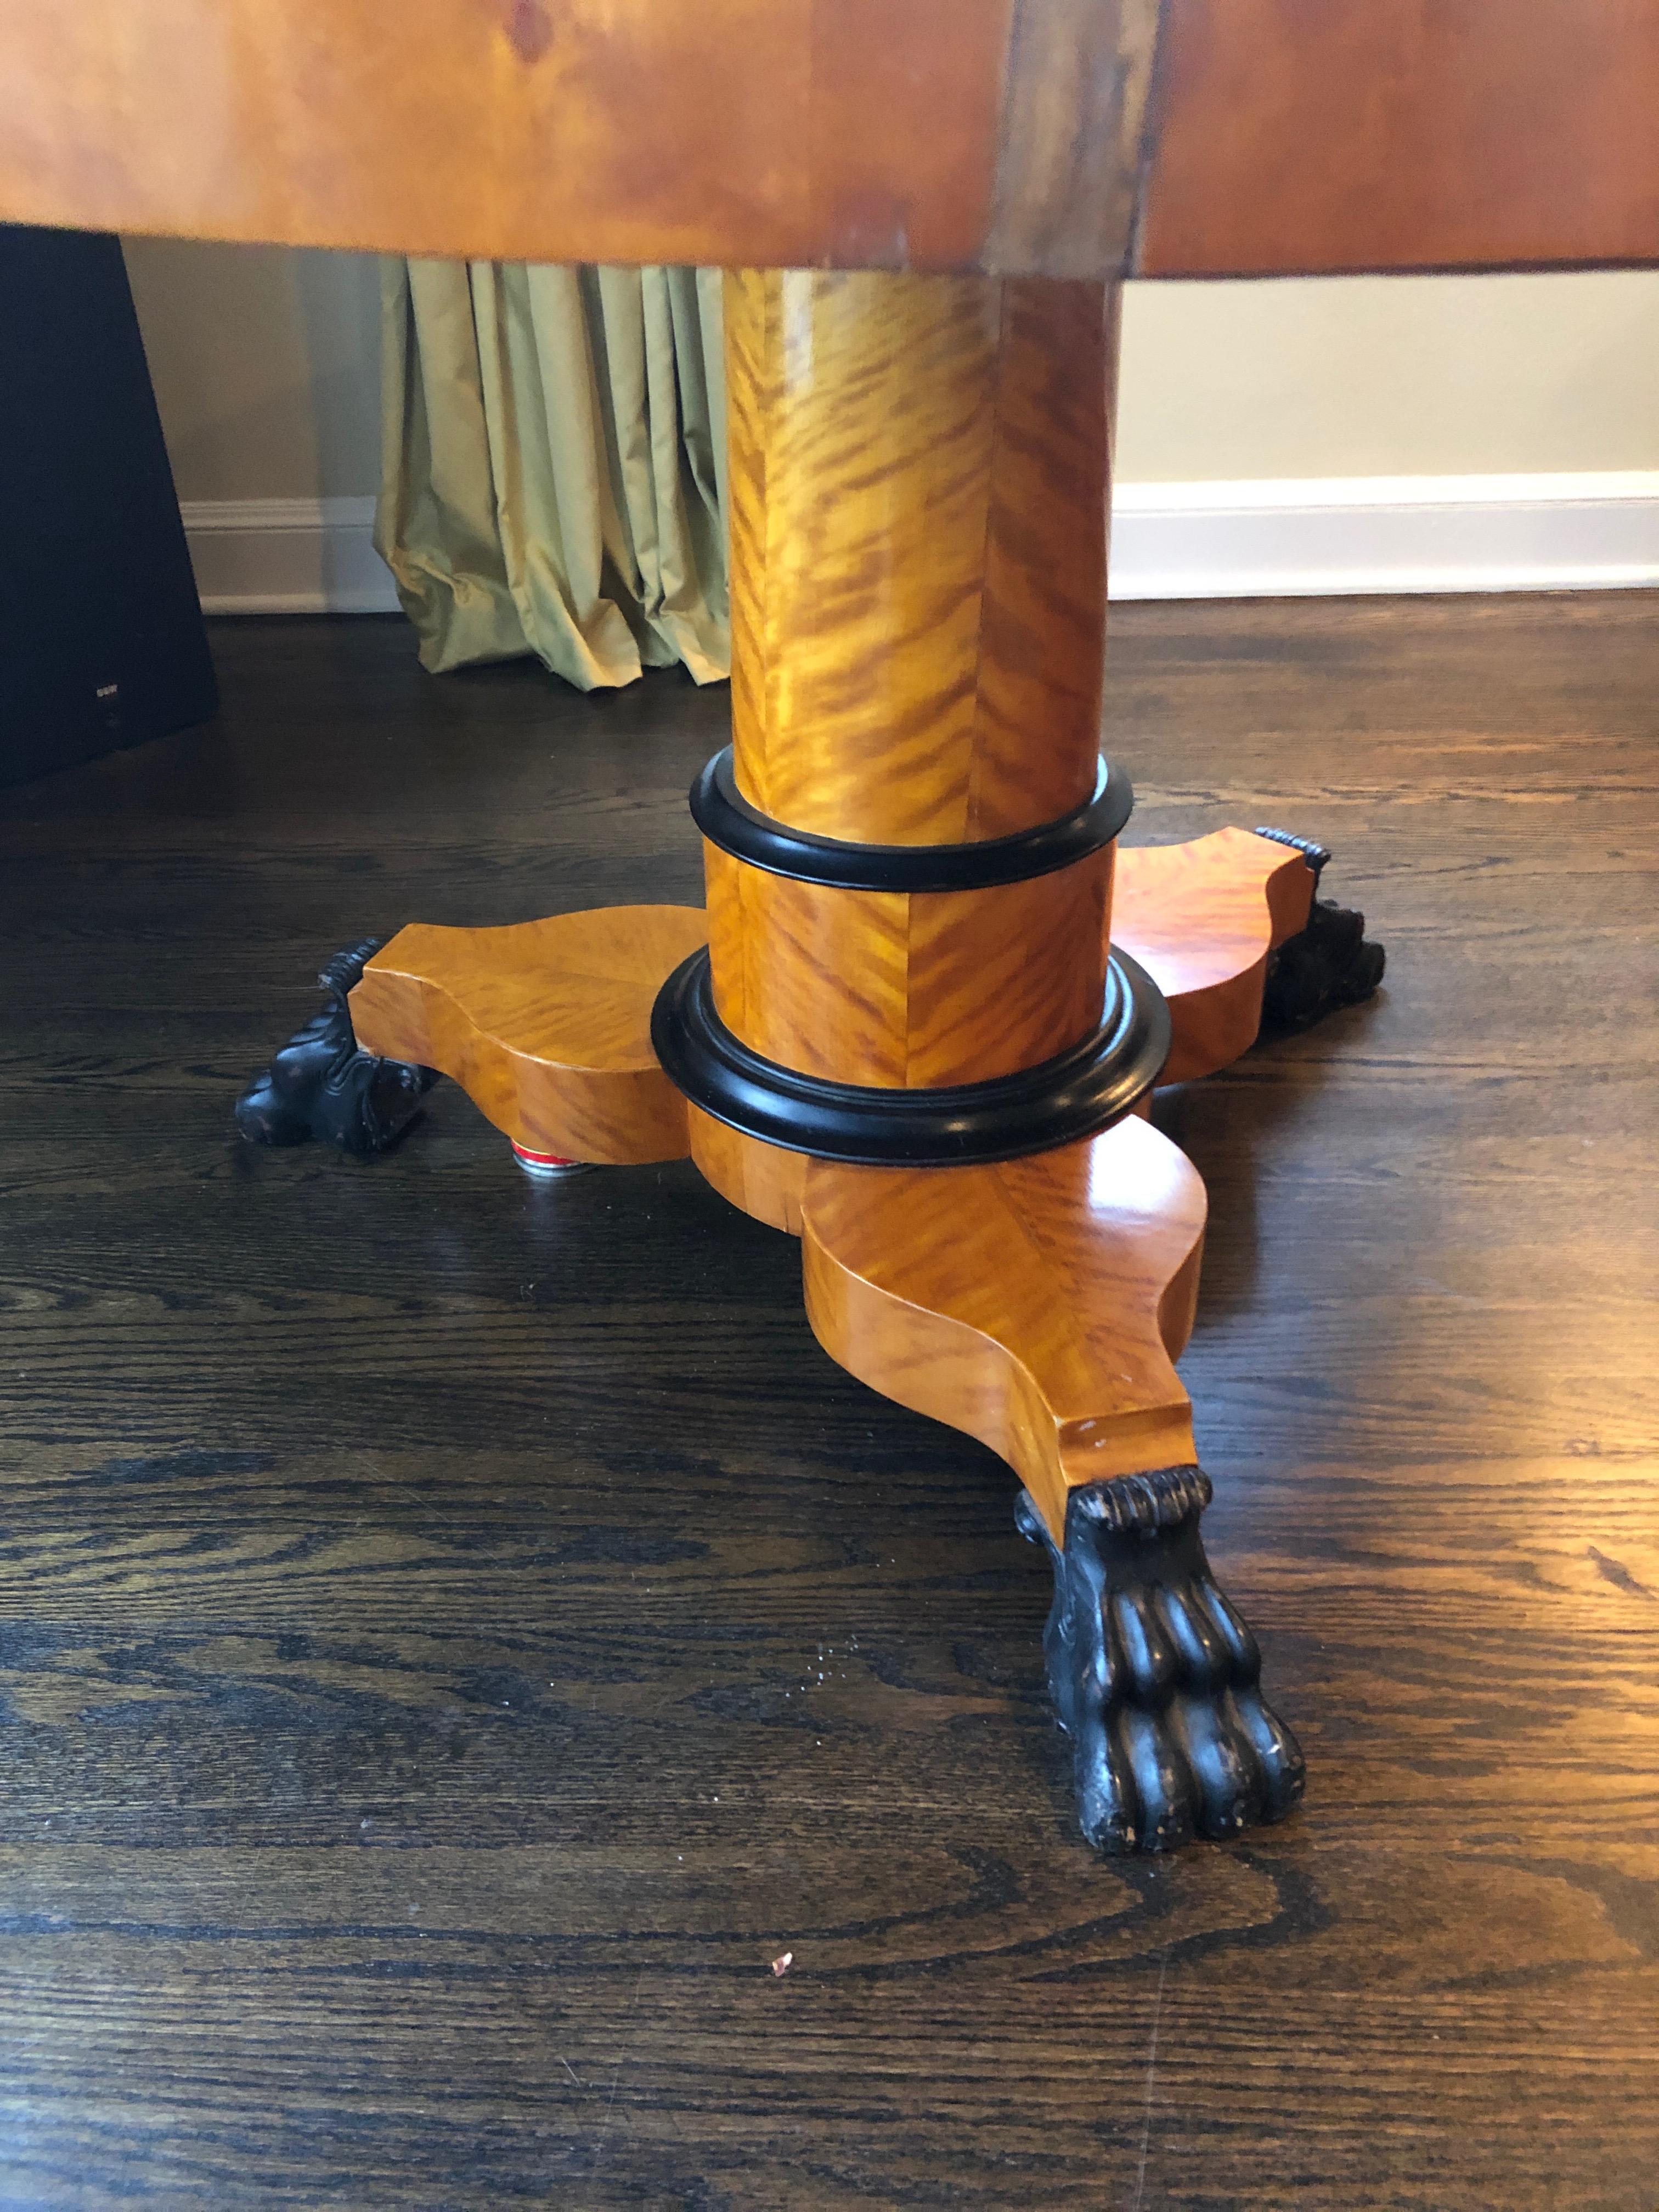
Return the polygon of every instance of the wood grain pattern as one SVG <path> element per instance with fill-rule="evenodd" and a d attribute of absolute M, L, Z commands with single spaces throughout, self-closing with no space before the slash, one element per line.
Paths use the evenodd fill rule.
<path fill-rule="evenodd" d="M 795 271 L 734 277 L 726 295 L 732 513 L 733 738 L 738 783 L 751 804 L 796 828 L 845 840 L 901 844 L 975 841 L 1013 833 L 1065 814 L 1091 794 L 1097 752 L 1115 297 L 1099 285 Z"/>
<path fill-rule="evenodd" d="M 0 20 L 0 86 L 12 125 L 0 149 L 0 209 L 10 219 L 460 257 L 538 260 L 1006 270 L 1096 276 L 1123 267 L 1130 237 L 1156 0 L 736 0 L 672 11 L 645 0 L 407 0 L 393 24 L 362 5 L 320 12 L 304 0 L 98 0 L 67 12 L 43 0 L 15 0 Z"/>
<path fill-rule="evenodd" d="M 706 940 L 704 916 L 695 908 L 643 905 L 568 915 L 497 928 L 468 930 L 415 924 L 404 928 L 368 963 L 349 1002 L 359 1045 L 371 1053 L 438 1068 L 459 1084 L 484 1114 L 516 1144 L 572 1160 L 618 1165 L 683 1158 L 690 1147 L 684 1100 L 659 1067 L 649 1038 L 651 1007 L 668 973 Z"/>
<path fill-rule="evenodd" d="M 965 892 L 905 894 L 839 890 L 775 876 L 705 845 L 709 936 L 716 1010 L 750 1048 L 804 1073 L 856 1085 L 921 1087 L 983 1080 L 1037 1064 L 1074 1044 L 1098 1024 L 1104 993 L 1106 927 L 1111 907 L 1112 848 L 1105 848 L 1068 868 L 1009 885 Z"/>
<path fill-rule="evenodd" d="M 984 1080 L 1037 1064 L 1076 1043 L 1099 1025 L 1104 994 L 1105 961 L 1096 957 L 1096 943 L 1104 948 L 1112 900 L 1114 849 L 1109 846 L 1063 870 L 989 890 L 910 896 L 908 927 L 906 1082 L 914 1086 Z"/>
<path fill-rule="evenodd" d="M 1011 1462 L 1060 1543 L 1069 1489 L 1109 1477 L 1188 1464 L 1194 1459 L 1190 1403 L 1171 1364 L 1187 1342 L 1195 1307 L 1206 1212 L 1203 1182 L 1179 1151 L 1146 1121 L 1132 1115 L 1097 1136 L 1052 1152 L 989 1167 L 918 1170 L 855 1168 L 815 1159 L 807 1170 L 801 1212 L 806 1310 L 816 1337 L 834 1358 L 885 1396 L 968 1431 Z"/>
<path fill-rule="evenodd" d="M 1378 1000 L 1155 1103 L 1212 1194 L 1199 1317 L 1181 1367 L 1217 1495 L 1204 1525 L 1215 1569 L 1261 1637 L 1274 1699 L 1310 1753 L 1308 1802 L 1272 1835 L 1147 1867 L 1092 1865 L 1071 1836 L 1068 1760 L 1042 1690 L 1048 1566 L 1012 1533 L 1008 1470 L 976 1442 L 878 1398 L 817 1351 L 801 1312 L 799 1248 L 726 1206 L 686 1161 L 531 1185 L 494 1129 L 447 1084 L 398 1152 L 372 1166 L 240 1145 L 228 1111 L 239 1084 L 312 1006 L 318 956 L 400 915 L 495 924 L 562 906 L 702 898 L 685 788 L 725 736 L 726 700 L 662 672 L 603 701 L 511 663 L 434 682 L 395 619 L 212 623 L 225 709 L 216 724 L 0 796 L 0 1670 L 7 1820 L 0 1846 L 0 2201 L 129 2212 L 472 2212 L 472 2207 L 1129 2208 L 1159 2212 L 1649 2212 L 1659 2146 L 1659 1527 L 1652 1285 L 1659 1277 L 1659 1031 L 1654 1016 L 1659 595 L 1597 594 L 1120 606 L 1106 740 L 1136 775 L 1136 833 L 1167 842 L 1273 819 L 1323 839 L 1390 949 Z"/>
<path fill-rule="evenodd" d="M 1112 441 L 1118 377 L 1121 293 L 1116 285 L 1006 283 L 984 539 L 980 633 L 975 667 L 975 728 L 969 774 L 966 834 L 974 838 L 1008 834 L 1061 814 L 1093 789 L 1088 756 L 1097 752 L 1106 621 Z"/>
<path fill-rule="evenodd" d="M 15 221 L 467 258 L 924 270 L 1085 278 L 1659 259 L 1659 161 L 1646 96 L 1659 69 L 1659 0 L 1546 0 L 1425 8 L 1419 0 L 709 0 L 690 10 L 646 0 L 408 0 L 395 12 L 296 0 L 11 0 L 0 16 L 0 216 Z"/>
<path fill-rule="evenodd" d="M 15 220 L 462 257 L 559 261 L 969 265 L 981 252 L 989 217 L 1010 19 L 1009 0 L 915 0 L 899 11 L 865 0 L 724 0 L 691 10 L 663 9 L 655 0 L 404 0 L 393 18 L 361 3 L 320 10 L 307 0 L 100 0 L 66 11 L 45 0 L 14 0 L 0 18 L 0 88 L 11 125 L 0 144 L 0 212 Z M 951 118 L 951 129 L 917 129 L 921 84 L 932 113 Z"/>
<path fill-rule="evenodd" d="M 715 1007 L 730 1029 L 755 1050 L 809 1075 L 872 1085 L 903 1086 L 906 1071 L 908 900 L 903 895 L 850 890 L 793 881 L 749 866 L 706 843 L 705 866 L 710 923 Z"/>
<path fill-rule="evenodd" d="M 808 1159 L 805 1154 L 748 1137 L 692 1105 L 688 1107 L 691 1158 L 706 1181 L 732 1205 L 757 1221 L 795 1237 L 800 1236 L 802 1199 Z"/>
<path fill-rule="evenodd" d="M 1109 928 L 1112 942 L 1145 966 L 1170 1002 L 1174 1043 L 1161 1080 L 1172 1084 L 1206 1075 L 1231 1063 L 1254 1043 L 1259 1030 L 1268 952 L 1305 927 L 1314 892 L 1314 872 L 1294 850 L 1240 829 L 1230 828 L 1183 845 L 1127 848 L 1120 852 Z"/>
<path fill-rule="evenodd" d="M 1138 221 L 1146 112 L 1164 0 L 1021 0 L 1016 9 L 993 218 L 982 262 L 988 270 L 1030 271 L 1065 278 L 1127 274 Z"/>
<path fill-rule="evenodd" d="M 1160 121 L 1147 188 L 1139 273 L 1152 276 L 1235 275 L 1651 261 L 1659 257 L 1659 134 L 1653 130 L 1651 91 L 1659 76 L 1659 0 L 1526 0 L 1526 5 L 1426 5 L 1410 0 L 1167 0 Z"/>

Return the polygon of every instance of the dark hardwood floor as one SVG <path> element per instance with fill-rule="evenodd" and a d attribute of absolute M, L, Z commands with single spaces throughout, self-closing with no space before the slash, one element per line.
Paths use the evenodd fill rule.
<path fill-rule="evenodd" d="M 0 1554 L 0 2202 L 7 2207 L 1030 2206 L 1653 2209 L 1659 2202 L 1659 602 L 1614 593 L 1577 599 L 1127 607 L 1115 615 L 1109 739 L 1136 778 L 1135 841 L 1271 821 L 1335 847 L 1328 890 L 1365 909 L 1390 955 L 1386 995 L 1160 1108 L 1210 1182 L 1213 1226 L 1189 1378 L 1217 1499 L 1206 1530 L 1310 1763 L 1307 1803 L 1285 1826 L 1153 1863 L 1096 1863 L 1076 1838 L 1038 1651 L 1048 1570 L 1013 1531 L 1012 1480 L 986 1450 L 870 1395 L 818 1352 L 800 1311 L 797 1247 L 728 1210 L 684 1164 L 532 1187 L 463 1095 L 445 1085 L 401 1151 L 374 1166 L 241 1145 L 229 1109 L 246 1076 L 312 1008 L 319 957 L 409 918 L 487 923 L 610 901 L 701 897 L 684 792 L 728 713 L 676 675 L 583 701 L 525 665 L 428 680 L 397 621 L 220 624 L 218 724 L 0 797 L 0 1396 L 6 1515 Z"/>

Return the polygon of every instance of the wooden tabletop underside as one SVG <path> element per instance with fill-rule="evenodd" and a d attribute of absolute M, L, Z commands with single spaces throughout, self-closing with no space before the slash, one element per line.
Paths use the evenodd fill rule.
<path fill-rule="evenodd" d="M 1650 111 L 1659 74 L 1659 0 L 12 0 L 0 16 L 0 219 L 133 231 L 506 258 L 1170 276 L 1659 261 L 1659 137 Z"/>

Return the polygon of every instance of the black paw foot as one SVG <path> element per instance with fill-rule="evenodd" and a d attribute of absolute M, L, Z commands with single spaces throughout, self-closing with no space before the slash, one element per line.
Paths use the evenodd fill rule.
<path fill-rule="evenodd" d="M 338 953 L 322 968 L 318 979 L 331 1003 L 295 1035 L 238 1098 L 234 1115 L 242 1134 L 252 1141 L 273 1146 L 294 1145 L 314 1138 L 331 1142 L 352 1157 L 368 1159 L 386 1150 L 408 1127 L 438 1076 L 435 1070 L 368 1055 L 356 1046 L 346 996 L 361 977 L 365 964 L 386 940 L 370 937 Z"/>
<path fill-rule="evenodd" d="M 1062 1726 L 1073 1739 L 1078 1812 L 1085 1838 L 1103 1853 L 1171 1850 L 1196 1834 L 1219 1839 L 1285 1814 L 1304 1794 L 1305 1764 L 1294 1738 L 1261 1699 L 1259 1651 L 1253 1635 L 1213 1581 L 1199 1534 L 1199 1517 L 1212 1496 L 1208 1477 L 1189 1466 L 1073 1489 L 1069 1498 L 1064 1551 L 1058 1550 L 1028 1493 L 1022 1492 L 1016 1515 L 1022 1532 L 1049 1550 L 1056 1589 L 1043 1640 L 1050 1687 Z"/>
<path fill-rule="evenodd" d="M 1372 996 L 1383 977 L 1386 957 L 1382 945 L 1365 939 L 1364 914 L 1316 897 L 1305 928 L 1270 956 L 1263 994 L 1263 1028 L 1292 1033 L 1308 1028 L 1336 1009 L 1360 1003 Z M 1327 849 L 1281 830 L 1260 827 L 1255 833 L 1301 851 L 1317 878 L 1332 856 Z"/>

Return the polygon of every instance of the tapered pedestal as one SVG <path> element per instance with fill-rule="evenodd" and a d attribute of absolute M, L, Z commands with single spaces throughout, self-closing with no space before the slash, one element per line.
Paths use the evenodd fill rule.
<path fill-rule="evenodd" d="M 599 1164 L 690 1157 L 734 1205 L 802 1238 L 807 1315 L 826 1350 L 878 1390 L 984 1439 L 1021 1477 L 1024 1526 L 1050 1549 L 1057 1589 L 1046 1646 L 1057 1711 L 1073 1737 L 1081 1821 L 1101 1849 L 1156 1848 L 1283 1814 L 1302 1789 L 1300 1753 L 1260 1698 L 1255 1644 L 1213 1582 L 1197 1530 L 1210 1486 L 1194 1463 L 1189 1403 L 1173 1366 L 1194 1317 L 1206 1207 L 1197 1173 L 1143 1118 L 1153 1084 L 1209 1074 L 1254 1041 L 1271 975 L 1309 933 L 1321 852 L 1277 834 L 1231 830 L 1179 848 L 1118 851 L 1132 794 L 1098 754 L 1116 297 L 1099 284 L 791 273 L 737 276 L 728 284 L 734 739 L 692 793 L 706 856 L 707 910 L 639 907 L 483 931 L 407 929 L 368 962 L 349 1005 L 362 1050 L 449 1073 L 519 1147 Z"/>

